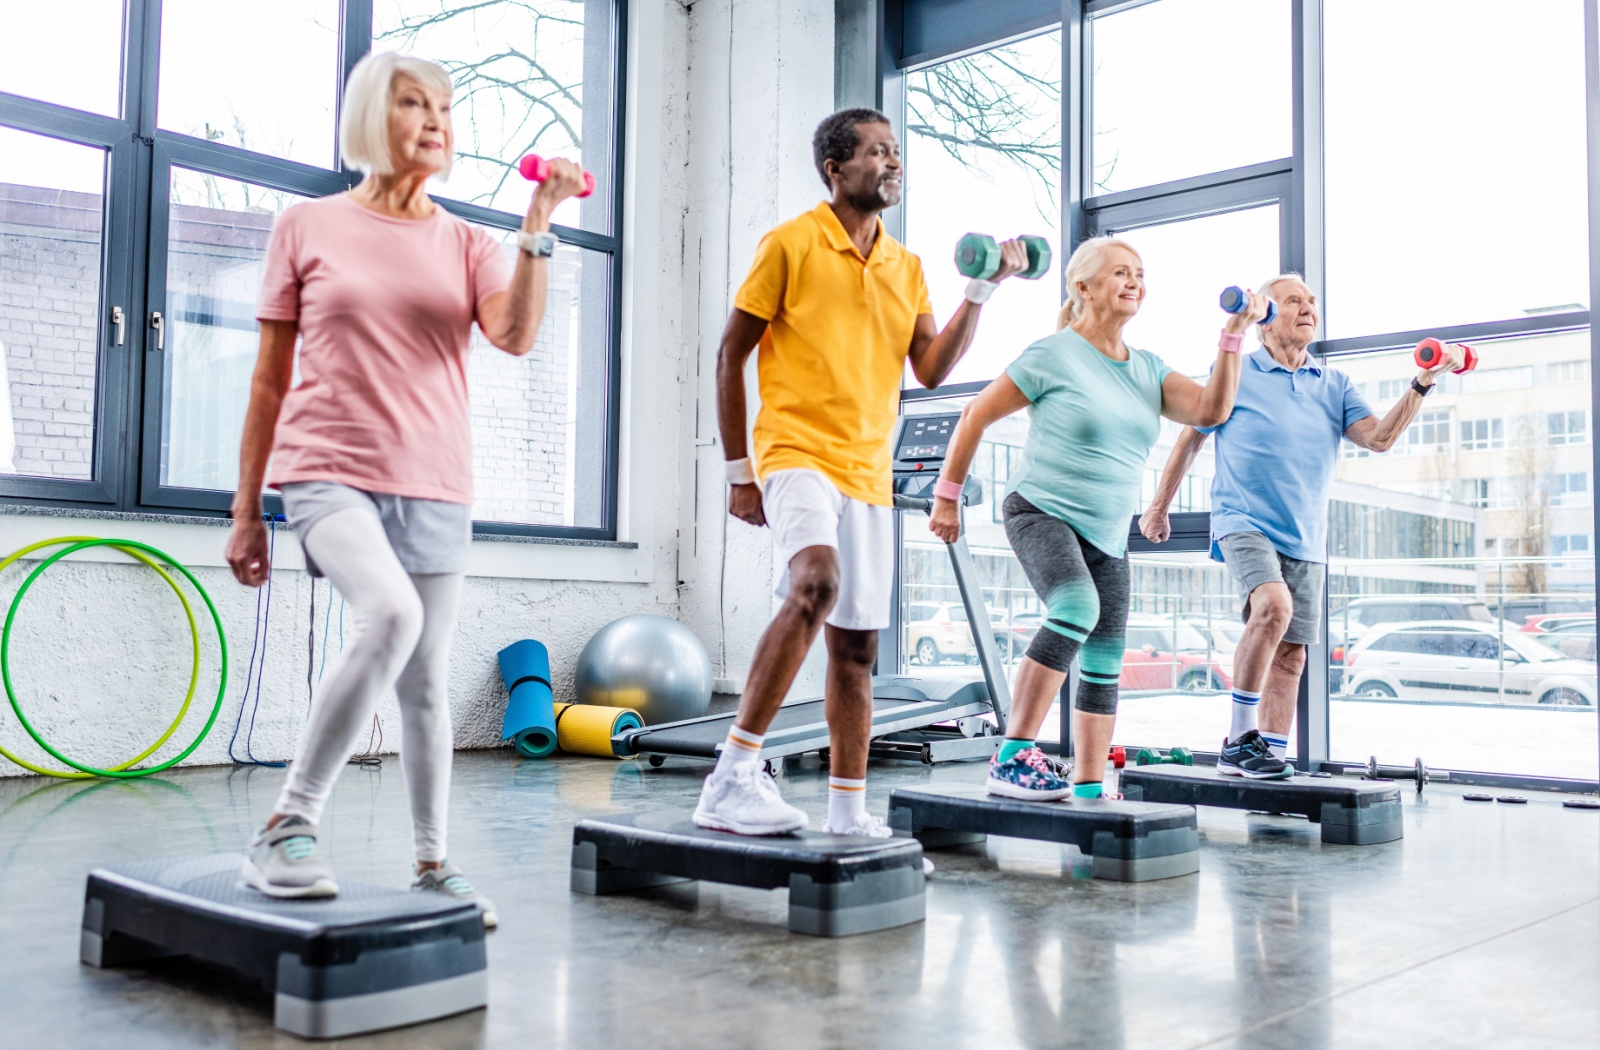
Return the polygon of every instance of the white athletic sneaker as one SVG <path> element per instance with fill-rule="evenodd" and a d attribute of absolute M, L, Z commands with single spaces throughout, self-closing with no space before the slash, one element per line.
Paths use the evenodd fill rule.
<path fill-rule="evenodd" d="M 784 802 L 772 777 L 759 763 L 741 763 L 722 775 L 713 774 L 707 777 L 693 819 L 696 826 L 754 836 L 780 835 L 807 828 L 808 818 L 804 812 Z"/>
<path fill-rule="evenodd" d="M 828 824 L 824 824 L 823 831 L 831 834 L 856 835 L 874 838 L 893 838 L 893 830 L 883 819 L 869 813 L 861 813 L 852 827 L 841 830 L 837 830 Z M 931 875 L 936 869 L 929 858 L 923 857 L 923 872 L 925 876 Z"/>
<path fill-rule="evenodd" d="M 266 895 L 279 898 L 308 898 L 337 896 L 338 884 L 329 865 L 316 853 L 317 827 L 301 817 L 291 816 L 272 828 L 263 828 L 249 846 L 241 868 L 241 876 L 248 885 Z"/>
<path fill-rule="evenodd" d="M 826 833 L 844 835 L 858 835 L 873 838 L 893 838 L 893 830 L 883 819 L 867 812 L 862 812 L 858 816 L 854 825 L 847 828 L 837 829 L 825 822 L 822 830 Z"/>
<path fill-rule="evenodd" d="M 497 910 L 489 899 L 478 893 L 457 867 L 445 861 L 442 867 L 416 873 L 411 889 L 415 892 L 434 892 L 456 901 L 476 904 L 482 915 L 485 928 L 492 930 L 498 926 Z"/>

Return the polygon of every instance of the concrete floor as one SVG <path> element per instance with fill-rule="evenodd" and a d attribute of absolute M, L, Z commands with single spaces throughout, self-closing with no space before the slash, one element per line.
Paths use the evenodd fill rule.
<path fill-rule="evenodd" d="M 1528 806 L 1467 803 L 1448 785 L 1405 797 L 1406 839 L 1377 847 L 1324 846 L 1305 820 L 1201 809 L 1202 869 L 1198 876 L 1136 885 L 1092 881 L 1074 850 L 1014 840 L 936 853 L 924 924 L 853 938 L 823 941 L 786 932 L 784 894 L 702 884 L 601 899 L 569 894 L 570 826 L 585 814 L 690 805 L 705 766 L 671 761 L 662 769 L 590 759 L 518 760 L 506 751 L 457 755 L 452 856 L 498 904 L 503 925 L 489 940 L 491 1007 L 416 1028 L 343 1041 L 369 1047 L 1077 1047 L 1248 1048 L 1591 1047 L 1600 1041 L 1600 812 L 1562 809 L 1558 797 L 1535 795 Z M 237 980 L 182 961 L 142 970 L 94 971 L 76 961 L 84 874 L 97 863 L 168 854 L 235 850 L 269 810 L 282 770 L 205 768 L 120 783 L 0 780 L 0 1045 L 22 1047 L 305 1046 L 271 1027 L 268 997 Z M 404 886 L 410 850 L 404 784 L 392 758 L 376 773 L 352 767 L 343 777 L 325 823 L 325 846 L 342 877 Z M 870 803 L 882 813 L 890 786 L 977 778 L 981 767 L 875 766 Z M 784 793 L 820 819 L 826 782 L 814 763 L 790 764 Z"/>

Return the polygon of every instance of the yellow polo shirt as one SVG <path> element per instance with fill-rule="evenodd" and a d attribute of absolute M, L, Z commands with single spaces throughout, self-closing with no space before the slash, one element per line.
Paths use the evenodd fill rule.
<path fill-rule="evenodd" d="M 933 313 L 919 258 L 884 232 L 881 221 L 870 257 L 863 259 L 827 202 L 776 228 L 762 239 L 750 271 L 735 299 L 736 308 L 769 321 L 757 351 L 761 406 L 754 428 L 754 460 L 760 477 L 782 469 L 807 468 L 821 471 L 848 497 L 878 505 L 891 504 L 889 439 L 897 417 L 902 375 L 918 315 Z"/>

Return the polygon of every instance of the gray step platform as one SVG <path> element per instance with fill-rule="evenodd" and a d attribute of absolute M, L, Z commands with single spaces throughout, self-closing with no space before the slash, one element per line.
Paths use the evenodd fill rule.
<path fill-rule="evenodd" d="M 1285 780 L 1259 780 L 1223 775 L 1213 767 L 1161 765 L 1140 767 L 1130 766 L 1120 772 L 1120 791 L 1129 799 L 1302 815 L 1320 826 L 1323 843 L 1363 845 L 1402 839 L 1403 831 L 1399 786 L 1391 782 L 1373 782 L 1340 778 L 1317 778 L 1300 774 Z"/>
<path fill-rule="evenodd" d="M 276 1027 L 306 1038 L 329 1038 L 403 1026 L 482 1007 L 487 1003 L 487 968 L 482 917 L 476 907 L 437 896 L 343 881 L 337 898 L 295 901 L 266 898 L 240 882 L 241 855 L 220 854 L 141 861 L 92 871 L 87 880 L 80 950 L 83 963 L 108 968 L 182 954 L 253 976 L 274 994 Z"/>
<path fill-rule="evenodd" d="M 991 796 L 981 784 L 897 789 L 889 797 L 889 821 L 894 830 L 916 836 L 928 849 L 983 841 L 988 834 L 1072 844 L 1092 859 L 1095 878 L 1135 882 L 1189 875 L 1199 870 L 1197 821 L 1193 807 L 1101 799 L 1048 802 L 1025 801 Z"/>
<path fill-rule="evenodd" d="M 698 828 L 683 812 L 665 812 L 582 820 L 574 829 L 571 889 L 582 894 L 607 894 L 691 880 L 703 880 L 763 889 L 789 889 L 788 929 L 817 936 L 841 936 L 874 931 L 923 921 L 925 882 L 920 844 L 908 838 L 874 839 L 809 832 L 767 837 L 741 836 Z"/>

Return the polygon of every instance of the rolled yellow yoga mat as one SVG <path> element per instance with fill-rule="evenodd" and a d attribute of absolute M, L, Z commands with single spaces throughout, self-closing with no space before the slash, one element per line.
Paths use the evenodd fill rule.
<path fill-rule="evenodd" d="M 554 707 L 558 748 L 563 752 L 600 757 L 615 758 L 611 742 L 612 737 L 623 730 L 642 727 L 644 723 L 639 713 L 631 709 L 583 704 L 556 703 Z"/>

